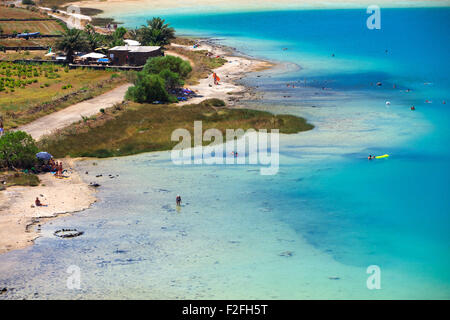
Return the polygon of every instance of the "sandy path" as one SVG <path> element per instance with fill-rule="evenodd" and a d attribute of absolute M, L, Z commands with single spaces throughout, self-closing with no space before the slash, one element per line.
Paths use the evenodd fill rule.
<path fill-rule="evenodd" d="M 38 119 L 26 125 L 20 127 L 17 129 L 29 133 L 34 139 L 39 140 L 43 135 L 50 134 L 52 131 L 66 127 L 73 123 L 82 119 L 82 116 L 88 117 L 99 113 L 99 109 L 112 107 L 115 103 L 121 103 L 124 99 L 125 94 L 127 90 L 132 84 L 125 84 L 92 99 L 84 101 Z"/>
<path fill-rule="evenodd" d="M 37 187 L 10 187 L 0 193 L 0 254 L 11 250 L 23 248 L 33 243 L 33 240 L 39 236 L 39 224 L 64 213 L 81 211 L 89 207 L 95 201 L 94 190 L 81 180 L 80 176 L 71 168 L 74 160 L 66 159 L 63 162 L 64 168 L 69 170 L 68 179 L 57 179 L 50 173 L 38 176 L 41 180 L 41 185 Z M 38 196 L 42 203 L 48 205 L 48 207 L 35 207 L 33 203 Z"/>

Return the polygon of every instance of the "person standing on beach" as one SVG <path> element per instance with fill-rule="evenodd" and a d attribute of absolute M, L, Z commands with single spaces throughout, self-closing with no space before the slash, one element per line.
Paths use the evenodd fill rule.
<path fill-rule="evenodd" d="M 214 83 L 215 85 L 219 85 L 220 78 L 219 78 L 215 72 L 213 74 Z"/>

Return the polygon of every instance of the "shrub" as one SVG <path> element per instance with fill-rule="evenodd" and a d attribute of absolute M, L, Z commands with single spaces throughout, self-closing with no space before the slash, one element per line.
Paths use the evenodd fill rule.
<path fill-rule="evenodd" d="M 208 99 L 201 102 L 201 105 L 207 107 L 224 107 L 226 105 L 224 101 L 219 99 L 213 98 L 212 99 Z"/>
<path fill-rule="evenodd" d="M 136 79 L 135 86 L 129 88 L 126 94 L 126 99 L 131 100 L 135 102 L 142 103 L 149 102 L 151 103 L 156 101 L 165 102 L 169 101 L 170 99 L 169 95 L 166 90 L 165 85 L 164 79 L 157 75 L 151 74 L 147 74 L 143 72 L 139 72 Z"/>
<path fill-rule="evenodd" d="M 159 74 L 159 75 L 165 82 L 166 89 L 168 90 L 183 86 L 185 82 L 181 79 L 179 74 L 172 71 L 168 69 L 163 69 Z"/>
<path fill-rule="evenodd" d="M 190 63 L 178 57 L 172 56 L 165 56 L 161 57 L 150 58 L 146 63 L 143 71 L 150 74 L 160 74 L 163 70 L 167 69 L 175 73 L 179 74 L 182 79 L 185 79 L 192 70 Z"/>
<path fill-rule="evenodd" d="M 35 154 L 39 151 L 32 137 L 26 133 L 22 131 L 17 131 L 15 132 L 8 132 L 3 135 L 0 139 L 0 162 L 1 166 L 9 168 L 31 168 L 37 161 Z"/>

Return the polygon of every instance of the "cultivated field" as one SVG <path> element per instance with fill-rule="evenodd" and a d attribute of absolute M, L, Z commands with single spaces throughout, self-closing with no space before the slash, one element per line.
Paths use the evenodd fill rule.
<path fill-rule="evenodd" d="M 54 20 L 48 20 L 44 21 L 0 21 L 0 27 L 3 31 L 4 34 L 10 34 L 26 32 L 39 32 L 44 35 L 55 35 L 59 34 L 64 31 L 63 25 Z"/>
<path fill-rule="evenodd" d="M 0 6 L 0 19 L 38 19 L 47 18 L 49 17 L 45 15 L 38 12 L 35 12 L 21 8 L 13 8 L 2 6 Z"/>
<path fill-rule="evenodd" d="M 90 98 L 116 86 L 120 83 L 121 75 L 115 73 L 111 71 L 94 70 L 86 69 L 77 69 L 71 70 L 67 67 L 50 64 L 38 65 L 31 65 L 19 64 L 8 62 L 0 62 L 0 113 L 6 120 L 6 127 L 14 127 L 31 121 L 39 117 L 57 110 L 68 105 Z"/>
<path fill-rule="evenodd" d="M 46 46 L 50 46 L 55 43 L 55 38 L 41 38 L 31 39 L 25 40 L 27 39 L 10 38 L 6 38 L 4 39 L 0 39 L 0 46 L 9 47 L 25 47 Z"/>

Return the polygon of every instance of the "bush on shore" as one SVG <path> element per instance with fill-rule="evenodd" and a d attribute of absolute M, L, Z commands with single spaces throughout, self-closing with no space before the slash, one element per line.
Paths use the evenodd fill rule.
<path fill-rule="evenodd" d="M 17 131 L 15 132 L 8 132 L 0 137 L 0 167 L 13 169 L 16 168 L 21 168 L 28 169 L 34 166 L 37 162 L 36 155 L 38 148 L 33 138 L 28 134 L 22 131 Z"/>
<path fill-rule="evenodd" d="M 151 74 L 146 74 L 141 72 L 137 74 L 135 86 L 129 88 L 126 94 L 126 99 L 129 100 L 140 103 L 149 102 L 153 102 L 157 101 L 162 102 L 166 102 L 170 100 L 169 95 L 165 87 L 165 81 L 160 76 Z"/>
<path fill-rule="evenodd" d="M 176 97 L 172 96 L 169 91 L 184 86 L 183 79 L 187 77 L 192 70 L 192 69 L 189 63 L 178 57 L 170 56 L 163 56 L 149 59 L 141 72 L 138 72 L 133 78 L 134 86 L 129 88 L 126 95 L 126 99 L 141 103 L 152 103 L 156 101 L 161 102 L 177 102 Z"/>
<path fill-rule="evenodd" d="M 164 70 L 168 69 L 172 72 L 179 74 L 182 79 L 186 78 L 192 70 L 192 68 L 189 63 L 178 57 L 167 55 L 169 56 L 158 57 L 152 58 L 148 60 L 144 67 L 143 71 L 147 73 L 154 74 L 158 74 Z"/>

